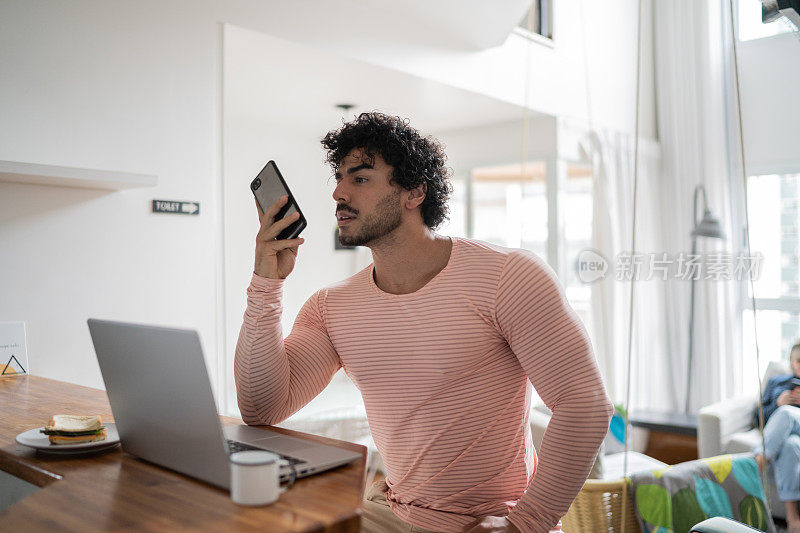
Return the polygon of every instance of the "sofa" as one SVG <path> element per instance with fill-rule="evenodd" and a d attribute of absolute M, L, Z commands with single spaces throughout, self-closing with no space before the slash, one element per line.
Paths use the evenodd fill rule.
<path fill-rule="evenodd" d="M 698 458 L 706 458 L 724 454 L 750 452 L 761 443 L 761 436 L 758 428 L 753 426 L 753 416 L 758 404 L 758 397 L 754 394 L 739 396 L 721 401 L 702 408 L 698 414 Z M 785 505 L 779 500 L 775 481 L 770 466 L 768 470 L 766 490 L 768 494 L 769 504 L 773 517 L 786 518 Z M 763 386 L 771 376 L 791 373 L 789 362 L 770 362 L 763 378 Z"/>

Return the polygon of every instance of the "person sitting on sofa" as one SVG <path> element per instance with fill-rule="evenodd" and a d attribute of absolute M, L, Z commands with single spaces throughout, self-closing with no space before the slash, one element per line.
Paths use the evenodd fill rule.
<path fill-rule="evenodd" d="M 764 432 L 765 451 L 760 445 L 754 451 L 760 470 L 768 463 L 773 462 L 779 498 L 785 503 L 787 525 L 789 533 L 800 533 L 800 514 L 797 509 L 800 499 L 800 341 L 792 347 L 790 354 L 790 365 L 793 373 L 774 376 L 769 379 L 764 391 L 762 401 L 765 421 Z M 755 412 L 755 420 L 758 427 L 758 412 Z"/>

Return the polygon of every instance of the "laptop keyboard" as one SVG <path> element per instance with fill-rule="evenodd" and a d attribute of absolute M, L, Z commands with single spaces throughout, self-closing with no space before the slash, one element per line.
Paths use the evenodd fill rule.
<path fill-rule="evenodd" d="M 241 451 L 254 450 L 263 450 L 272 451 L 265 448 L 257 447 L 241 442 L 228 439 L 227 443 L 230 454 Z M 290 462 L 291 466 L 306 463 L 306 461 L 289 456 L 284 455 L 276 452 L 271 452 L 278 454 L 281 458 Z"/>

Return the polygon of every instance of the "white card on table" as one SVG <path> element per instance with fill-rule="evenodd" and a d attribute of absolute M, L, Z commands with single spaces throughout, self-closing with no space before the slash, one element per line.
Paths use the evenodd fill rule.
<path fill-rule="evenodd" d="M 26 345 L 25 323 L 20 321 L 16 322 L 0 322 L 0 378 L 5 377 L 9 377 L 29 373 Z"/>

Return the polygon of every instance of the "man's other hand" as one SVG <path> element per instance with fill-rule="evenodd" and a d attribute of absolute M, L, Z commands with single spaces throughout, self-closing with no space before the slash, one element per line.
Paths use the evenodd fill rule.
<path fill-rule="evenodd" d="M 519 529 L 510 522 L 506 517 L 486 516 L 468 525 L 464 531 L 467 533 L 521 533 Z"/>

